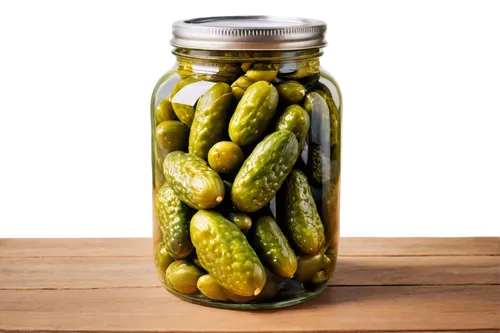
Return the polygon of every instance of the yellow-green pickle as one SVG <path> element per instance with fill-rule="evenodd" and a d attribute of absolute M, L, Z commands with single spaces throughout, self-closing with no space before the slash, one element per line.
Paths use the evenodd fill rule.
<path fill-rule="evenodd" d="M 342 98 L 338 84 L 320 65 L 320 58 L 326 50 L 326 24 L 318 20 L 264 16 L 202 18 L 175 22 L 171 42 L 176 60 L 174 67 L 163 75 L 154 88 L 151 105 L 154 260 L 157 274 L 166 289 L 179 298 L 194 303 L 213 307 L 250 310 L 282 308 L 309 300 L 324 291 L 335 270 L 338 251 L 341 144 Z"/>

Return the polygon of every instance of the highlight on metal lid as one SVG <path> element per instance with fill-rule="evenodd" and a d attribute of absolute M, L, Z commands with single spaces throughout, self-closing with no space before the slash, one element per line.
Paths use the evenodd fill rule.
<path fill-rule="evenodd" d="M 325 47 L 327 43 L 325 37 L 327 27 L 325 22 L 318 20 L 303 18 L 271 16 L 227 16 L 225 17 L 211 17 L 190 19 L 174 22 L 172 26 L 173 39 L 169 42 L 175 47 L 208 50 L 251 50 L 255 51 L 276 50 L 295 50 Z"/>

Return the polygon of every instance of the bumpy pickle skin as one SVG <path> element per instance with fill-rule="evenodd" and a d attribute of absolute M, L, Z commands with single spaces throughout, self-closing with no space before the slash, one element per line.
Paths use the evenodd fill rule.
<path fill-rule="evenodd" d="M 230 109 L 232 97 L 231 89 L 229 85 L 225 83 L 219 82 L 212 87 L 199 98 L 196 109 L 189 136 L 189 153 L 206 160 L 210 149 L 214 144 L 223 139 L 225 133 L 227 132 L 228 120 L 230 116 Z"/>
<path fill-rule="evenodd" d="M 250 245 L 244 235 L 235 224 L 231 222 L 218 213 L 213 211 L 200 210 L 193 217 L 190 224 L 191 239 L 196 249 L 196 252 L 202 264 L 210 274 L 224 288 L 233 294 L 241 296 L 255 296 L 261 293 L 266 281 L 265 270 L 255 252 Z"/>
<path fill-rule="evenodd" d="M 205 161 L 198 157 L 178 150 L 167 155 L 163 163 L 163 170 L 166 183 L 172 188 L 179 199 L 190 207 L 197 209 L 210 209 L 215 207 L 223 201 L 225 192 L 222 180 L 218 174 L 209 167 Z"/>
<path fill-rule="evenodd" d="M 250 86 L 244 93 L 235 110 L 229 122 L 229 135 L 232 141 L 241 147 L 249 145 L 257 141 L 265 131 L 274 115 L 278 104 L 279 97 L 276 88 L 268 82 L 264 81 L 258 81 Z"/>
<path fill-rule="evenodd" d="M 325 241 L 325 237 L 324 228 L 308 183 L 307 178 L 300 170 L 293 170 L 290 174 L 285 184 L 286 202 L 284 223 L 284 227 L 288 234 L 293 245 L 300 253 L 313 255 L 319 253 L 323 248 Z"/>
<path fill-rule="evenodd" d="M 273 133 L 264 138 L 255 148 L 243 164 L 235 178 L 231 192 L 231 198 L 234 206 L 239 210 L 243 212 L 256 212 L 272 200 L 278 190 L 281 186 L 297 160 L 299 152 L 297 139 L 293 133 L 287 130 L 281 130 Z"/>
<path fill-rule="evenodd" d="M 165 183 L 157 194 L 156 201 L 157 215 L 160 229 L 162 233 L 166 249 L 169 255 L 176 259 L 180 259 L 185 258 L 190 255 L 193 249 L 193 246 L 190 240 L 189 229 L 189 224 L 192 214 L 192 210 L 180 200 L 169 185 Z"/>
<path fill-rule="evenodd" d="M 297 268 L 297 258 L 287 239 L 274 219 L 269 216 L 264 216 L 257 219 L 249 234 L 249 238 L 252 245 L 261 260 L 271 271 L 279 276 L 287 278 L 293 277 Z"/>

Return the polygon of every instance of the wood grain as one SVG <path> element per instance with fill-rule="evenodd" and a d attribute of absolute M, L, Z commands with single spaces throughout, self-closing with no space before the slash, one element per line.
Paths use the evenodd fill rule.
<path fill-rule="evenodd" d="M 340 238 L 340 256 L 458 256 L 462 255 L 471 256 L 476 255 L 481 256 L 500 255 L 500 237 L 474 237 L 470 238 Z M 0 257 L 6 258 L 13 257 L 118 257 L 147 257 L 151 255 L 153 241 L 149 238 L 103 239 L 0 239 Z"/>
<path fill-rule="evenodd" d="M 0 258 L 0 289 L 78 289 L 140 287 L 155 287 L 160 285 L 156 277 L 152 258 L 99 258 Z M 465 284 L 500 284 L 500 257 L 490 256 L 473 256 L 467 257 L 445 256 L 443 257 L 339 257 L 338 266 L 330 285 L 442 285 Z"/>
<path fill-rule="evenodd" d="M 337 271 L 324 294 L 312 301 L 284 310 L 245 312 L 215 309 L 189 304 L 172 296 L 161 287 L 156 277 L 151 256 L 151 239 L 102 239 L 12 240 L 0 239 L 0 332 L 277 332 L 414 332 L 485 333 L 500 332 L 500 261 L 499 238 L 476 238 L 436 239 L 349 238 L 341 240 Z"/>
<path fill-rule="evenodd" d="M 430 256 L 418 257 L 389 257 L 375 256 L 373 257 L 339 257 L 336 271 L 330 282 L 331 285 L 426 285 L 495 284 L 500 284 L 500 256 L 440 256 L 434 257 Z"/>
<path fill-rule="evenodd" d="M 284 310 L 248 312 L 215 309 L 194 305 L 177 299 L 166 292 L 149 288 L 82 290 L 12 291 L 0 291 L 0 329 L 4 331 L 78 331 L 203 332 L 295 332 L 299 331 L 320 332 L 371 331 L 494 330 L 500 328 L 499 317 L 500 300 L 497 286 L 452 286 L 398 287 L 330 287 L 316 300 Z"/>

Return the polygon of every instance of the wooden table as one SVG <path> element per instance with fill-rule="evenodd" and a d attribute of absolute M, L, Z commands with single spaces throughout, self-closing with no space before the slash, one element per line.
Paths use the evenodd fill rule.
<path fill-rule="evenodd" d="M 151 257 L 151 239 L 0 239 L 0 332 L 277 332 L 441 332 L 500 332 L 500 238 L 343 238 L 341 242 L 337 273 L 322 296 L 307 303 L 286 309 L 248 312 L 215 309 L 195 305 L 179 300 L 163 290 L 156 278 Z"/>

